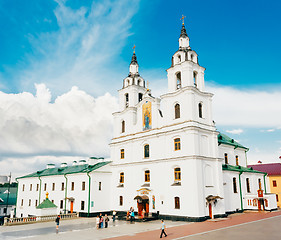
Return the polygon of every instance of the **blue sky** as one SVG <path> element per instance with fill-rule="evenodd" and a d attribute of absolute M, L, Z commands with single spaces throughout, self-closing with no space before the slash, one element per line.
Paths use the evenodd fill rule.
<path fill-rule="evenodd" d="M 178 41 L 181 25 L 180 18 L 183 13 L 186 17 L 185 22 L 191 46 L 199 55 L 199 63 L 206 68 L 205 79 L 208 90 L 214 93 L 214 117 L 218 128 L 252 149 L 249 153 L 251 161 L 276 161 L 281 154 L 281 113 L 280 109 L 281 93 L 281 73 L 279 69 L 281 65 L 280 27 L 281 17 L 280 13 L 281 1 L 190 1 L 182 0 L 174 1 L 122 0 L 118 1 L 74 0 L 39 0 L 32 2 L 25 0 L 0 0 L 0 87 L 2 103 L 11 106 L 1 108 L 6 120 L 0 126 L 12 126 L 0 138 L 14 146 L 22 146 L 32 136 L 25 132 L 20 139 L 15 131 L 17 126 L 21 132 L 22 126 L 35 126 L 32 131 L 38 127 L 38 136 L 43 144 L 38 146 L 38 141 L 17 150 L 6 151 L 0 148 L 2 162 L 9 158 L 16 163 L 21 157 L 31 158 L 41 166 L 42 158 L 48 156 L 62 157 L 71 156 L 85 156 L 89 154 L 109 155 L 108 148 L 100 151 L 86 149 L 79 151 L 84 142 L 71 143 L 58 136 L 65 143 L 63 152 L 55 148 L 44 149 L 43 145 L 55 133 L 46 131 L 41 139 L 42 130 L 46 125 L 54 131 L 55 127 L 45 119 L 35 119 L 36 113 L 29 115 L 21 109 L 31 109 L 29 103 L 33 101 L 38 105 L 37 111 L 44 111 L 42 105 L 46 106 L 54 116 L 59 116 L 61 109 L 56 103 L 66 104 L 70 111 L 63 115 L 75 119 L 70 106 L 80 106 L 76 101 L 86 102 L 93 98 L 98 103 L 100 98 L 110 99 L 117 96 L 117 91 L 122 85 L 122 80 L 127 74 L 133 46 L 135 44 L 141 75 L 150 82 L 153 94 L 158 95 L 165 92 L 167 83 L 165 70 L 170 67 L 171 57 L 178 48 Z M 117 105 L 113 102 L 105 116 L 110 126 L 110 114 Z M 102 132 L 93 131 L 88 138 L 103 136 Z M 71 135 L 70 139 L 75 139 L 75 135 L 66 131 L 64 136 Z M 101 141 L 105 144 L 110 141 L 110 135 Z M 76 134 L 84 135 L 84 129 Z M 65 126 L 58 122 L 56 126 Z M 25 119 L 19 124 L 18 119 Z M 78 126 L 76 121 L 72 126 Z M 12 148 L 6 144 L 7 149 Z"/>

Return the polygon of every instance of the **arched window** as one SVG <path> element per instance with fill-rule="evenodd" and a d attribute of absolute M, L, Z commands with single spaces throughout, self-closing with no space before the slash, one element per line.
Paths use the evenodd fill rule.
<path fill-rule="evenodd" d="M 145 182 L 150 182 L 150 172 L 151 171 L 147 170 L 145 172 Z"/>
<path fill-rule="evenodd" d="M 180 198 L 179 197 L 175 197 L 175 209 L 180 209 Z"/>
<path fill-rule="evenodd" d="M 149 150 L 149 146 L 147 143 L 144 147 L 144 158 L 149 158 L 149 153 L 150 155 Z"/>
<path fill-rule="evenodd" d="M 224 155 L 225 164 L 228 164 L 228 154 L 226 152 Z"/>
<path fill-rule="evenodd" d="M 120 175 L 119 183 L 124 183 L 124 172 L 121 172 Z"/>
<path fill-rule="evenodd" d="M 123 196 L 120 196 L 119 199 L 119 205 L 122 206 L 123 206 Z"/>
<path fill-rule="evenodd" d="M 177 84 L 177 89 L 180 89 L 181 87 L 181 72 L 179 72 L 176 74 Z"/>
<path fill-rule="evenodd" d="M 125 149 L 121 149 L 120 152 L 120 158 L 123 159 L 124 159 L 124 153 L 125 155 L 124 150 Z"/>
<path fill-rule="evenodd" d="M 129 95 L 127 92 L 125 95 L 125 107 L 127 108 L 129 105 Z"/>
<path fill-rule="evenodd" d="M 122 128 L 121 132 L 124 133 L 125 131 L 125 121 L 123 119 L 122 124 Z"/>
<path fill-rule="evenodd" d="M 199 118 L 202 118 L 202 103 L 199 103 L 198 106 L 199 114 Z"/>
<path fill-rule="evenodd" d="M 174 171 L 174 180 L 177 181 L 181 181 L 181 169 L 179 168 L 175 168 Z"/>
<path fill-rule="evenodd" d="M 238 167 L 239 163 L 239 159 L 237 154 L 236 156 L 236 164 Z"/>
<path fill-rule="evenodd" d="M 175 106 L 175 119 L 180 118 L 180 106 L 181 105 L 177 104 Z"/>
<path fill-rule="evenodd" d="M 181 147 L 180 138 L 176 138 L 175 140 L 174 138 L 174 150 L 176 151 L 181 149 Z"/>
<path fill-rule="evenodd" d="M 258 181 L 258 185 L 259 189 L 262 189 L 261 180 L 259 177 Z"/>
<path fill-rule="evenodd" d="M 233 179 L 233 192 L 236 193 L 237 193 L 237 184 L 235 176 Z"/>
<path fill-rule="evenodd" d="M 191 54 L 191 61 L 193 61 L 193 54 Z"/>
<path fill-rule="evenodd" d="M 250 193 L 250 182 L 249 178 L 246 178 L 246 181 L 247 193 Z"/>
<path fill-rule="evenodd" d="M 182 62 L 181 61 L 181 57 L 182 56 L 178 55 L 178 63 Z"/>
<path fill-rule="evenodd" d="M 139 102 L 142 101 L 143 97 L 143 94 L 141 93 L 138 94 Z"/>
<path fill-rule="evenodd" d="M 197 87 L 197 73 L 195 70 L 193 73 L 194 86 Z"/>

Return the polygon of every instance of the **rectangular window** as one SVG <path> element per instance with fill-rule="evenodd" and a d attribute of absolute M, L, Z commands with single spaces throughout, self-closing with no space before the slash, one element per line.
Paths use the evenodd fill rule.
<path fill-rule="evenodd" d="M 44 191 L 48 190 L 47 189 L 47 183 L 45 183 L 44 186 Z"/>
<path fill-rule="evenodd" d="M 119 181 L 120 183 L 124 183 L 124 172 L 122 172 L 120 173 L 120 177 Z"/>
<path fill-rule="evenodd" d="M 123 196 L 120 196 L 119 199 L 119 205 L 122 206 L 123 206 Z"/>
<path fill-rule="evenodd" d="M 250 183 L 249 178 L 246 178 L 246 181 L 247 193 L 250 193 Z"/>
<path fill-rule="evenodd" d="M 271 182 L 273 183 L 273 187 L 277 187 L 277 182 L 278 181 L 274 180 Z"/>
<path fill-rule="evenodd" d="M 54 200 L 51 200 L 52 203 L 54 203 Z"/>
<path fill-rule="evenodd" d="M 32 191 L 32 184 L 30 184 L 30 191 Z"/>
<path fill-rule="evenodd" d="M 56 190 L 55 189 L 55 183 L 53 183 L 52 186 L 52 191 Z"/>
<path fill-rule="evenodd" d="M 61 187 L 61 191 L 64 191 L 64 182 L 62 182 Z"/>
<path fill-rule="evenodd" d="M 82 191 L 85 191 L 85 182 L 83 180 L 82 185 Z"/>
<path fill-rule="evenodd" d="M 84 210 L 84 206 L 85 202 L 83 201 L 81 201 L 81 210 Z"/>
<path fill-rule="evenodd" d="M 71 185 L 71 190 L 74 191 L 74 182 L 72 182 Z"/>
<path fill-rule="evenodd" d="M 150 182 L 150 172 L 151 171 L 147 170 L 145 172 L 145 182 Z"/>
<path fill-rule="evenodd" d="M 181 181 L 181 169 L 180 168 L 176 168 L 174 169 L 174 173 L 175 177 L 174 175 L 175 179 L 173 180 L 177 181 Z"/>
<path fill-rule="evenodd" d="M 60 200 L 60 209 L 63 209 L 63 200 Z"/>
<path fill-rule="evenodd" d="M 237 193 L 237 187 L 236 178 L 233 178 L 233 192 L 236 193 Z"/>
<path fill-rule="evenodd" d="M 123 159 L 124 159 L 124 149 L 121 149 L 120 152 L 120 158 Z"/>
<path fill-rule="evenodd" d="M 35 207 L 39 206 L 38 205 L 38 200 L 36 200 L 35 203 Z"/>
<path fill-rule="evenodd" d="M 179 197 L 175 197 L 175 209 L 180 209 L 180 201 Z"/>
<path fill-rule="evenodd" d="M 150 153 L 149 149 L 149 145 L 147 143 L 144 147 L 144 158 L 149 158 Z"/>
<path fill-rule="evenodd" d="M 21 202 L 21 206 L 25 205 L 24 204 L 24 200 L 22 198 Z"/>
<path fill-rule="evenodd" d="M 26 190 L 25 189 L 25 184 L 23 184 L 22 187 L 22 191 Z"/>
<path fill-rule="evenodd" d="M 39 191 L 39 184 L 37 184 L 36 187 L 36 191 Z"/>
<path fill-rule="evenodd" d="M 175 140 L 174 138 L 174 150 L 176 151 L 181 149 L 180 140 L 180 138 L 176 138 Z"/>
<path fill-rule="evenodd" d="M 279 198 L 277 193 L 276 196 L 276 201 L 279 202 Z"/>
<path fill-rule="evenodd" d="M 99 182 L 99 191 L 101 191 L 101 182 Z"/>
<path fill-rule="evenodd" d="M 226 152 L 224 155 L 225 164 L 228 164 L 228 154 Z"/>
<path fill-rule="evenodd" d="M 236 155 L 236 166 L 239 166 L 239 162 L 238 155 Z"/>
<path fill-rule="evenodd" d="M 31 206 L 31 199 L 29 199 L 29 206 Z"/>

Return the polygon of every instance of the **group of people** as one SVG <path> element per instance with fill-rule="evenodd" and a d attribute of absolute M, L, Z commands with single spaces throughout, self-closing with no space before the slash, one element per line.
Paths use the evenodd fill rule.
<path fill-rule="evenodd" d="M 127 211 L 127 216 L 126 220 L 130 220 L 130 222 L 133 222 L 135 220 L 135 216 L 134 209 L 132 206 L 128 212 Z"/>
<path fill-rule="evenodd" d="M 98 229 L 102 228 L 106 228 L 108 227 L 108 223 L 110 220 L 107 214 L 106 214 L 103 216 L 101 212 L 99 216 L 97 216 L 96 221 L 96 228 Z M 116 215 L 116 211 L 113 211 L 113 215 L 112 217 L 114 223 L 115 221 Z"/>

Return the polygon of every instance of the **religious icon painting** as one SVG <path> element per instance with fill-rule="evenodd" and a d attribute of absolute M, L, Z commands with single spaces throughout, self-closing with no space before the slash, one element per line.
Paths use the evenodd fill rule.
<path fill-rule="evenodd" d="M 143 113 L 143 130 L 146 130 L 151 129 L 152 125 L 151 110 L 151 103 L 150 101 L 146 101 L 143 105 L 142 107 Z"/>

